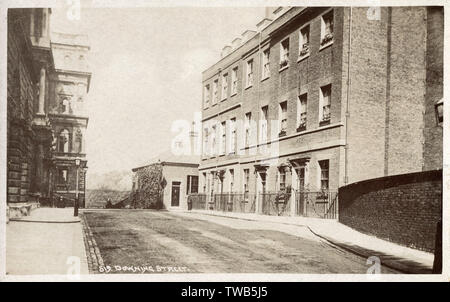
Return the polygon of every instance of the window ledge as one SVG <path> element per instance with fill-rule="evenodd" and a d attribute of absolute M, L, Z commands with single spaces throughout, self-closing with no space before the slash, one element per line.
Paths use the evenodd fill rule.
<path fill-rule="evenodd" d="M 221 102 L 222 102 L 228 99 L 227 98 L 227 97 L 223 98 L 222 97 Z"/>
<path fill-rule="evenodd" d="M 263 78 L 262 77 L 261 82 L 262 82 L 270 78 L 270 76 L 267 76 Z"/>
<path fill-rule="evenodd" d="M 246 90 L 252 87 L 254 85 L 252 84 L 251 84 L 247 86 L 246 85 L 245 90 Z"/>
<path fill-rule="evenodd" d="M 330 123 L 330 119 L 326 120 L 322 120 L 319 122 L 319 126 L 323 126 L 331 124 Z"/>
<path fill-rule="evenodd" d="M 238 92 L 235 92 L 231 94 L 230 97 L 232 97 L 238 94 L 236 93 Z"/>
<path fill-rule="evenodd" d="M 334 39 L 329 42 L 325 44 L 320 46 L 319 51 L 323 50 L 323 49 L 327 48 L 333 44 L 334 43 Z"/>
<path fill-rule="evenodd" d="M 286 69 L 289 68 L 289 65 L 287 65 L 279 69 L 279 72 L 281 72 Z"/>
<path fill-rule="evenodd" d="M 308 53 L 302 56 L 299 56 L 298 60 L 296 61 L 299 62 L 309 57 L 310 55 L 309 51 Z"/>

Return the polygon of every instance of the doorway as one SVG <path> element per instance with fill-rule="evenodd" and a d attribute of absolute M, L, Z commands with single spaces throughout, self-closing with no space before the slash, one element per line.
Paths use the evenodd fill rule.
<path fill-rule="evenodd" d="M 171 206 L 173 207 L 177 207 L 179 206 L 180 198 L 180 190 L 181 182 L 177 181 L 176 182 L 172 182 L 172 188 L 171 193 L 172 191 L 171 198 Z"/>

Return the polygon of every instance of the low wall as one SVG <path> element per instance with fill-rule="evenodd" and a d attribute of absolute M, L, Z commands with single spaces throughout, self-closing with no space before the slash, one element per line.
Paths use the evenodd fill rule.
<path fill-rule="evenodd" d="M 339 189 L 339 221 L 344 224 L 364 233 L 374 235 L 379 238 L 387 240 L 406 246 L 434 253 L 437 222 L 442 218 L 442 170 L 429 171 L 384 177 L 351 184 Z"/>

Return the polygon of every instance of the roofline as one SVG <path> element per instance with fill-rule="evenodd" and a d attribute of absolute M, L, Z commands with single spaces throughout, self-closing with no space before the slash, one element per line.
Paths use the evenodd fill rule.
<path fill-rule="evenodd" d="M 147 165 L 141 166 L 134 168 L 131 169 L 133 173 L 139 170 L 153 165 L 160 164 L 163 166 L 176 166 L 195 167 L 199 168 L 199 162 L 198 164 L 194 163 L 178 162 L 170 162 L 164 161 L 160 162 L 157 162 L 151 163 Z"/>
<path fill-rule="evenodd" d="M 259 30 L 254 31 L 257 33 L 253 37 L 242 43 L 237 48 L 232 50 L 230 53 L 223 57 L 222 57 L 217 61 L 207 68 L 201 73 L 203 73 L 207 72 L 217 65 L 220 65 L 221 61 L 222 61 L 229 56 L 233 54 L 239 49 L 245 45 L 252 40 L 255 36 L 259 35 L 261 35 L 263 31 L 264 31 L 272 24 L 278 20 L 284 15 L 290 11 L 299 7 L 295 6 L 292 6 L 281 14 L 281 15 L 271 21 L 267 26 L 262 29 L 258 31 Z M 303 7 L 303 9 L 310 8 L 308 7 Z M 235 37 L 235 39 L 233 41 L 237 39 Z M 236 37 L 239 38 L 241 37 Z"/>

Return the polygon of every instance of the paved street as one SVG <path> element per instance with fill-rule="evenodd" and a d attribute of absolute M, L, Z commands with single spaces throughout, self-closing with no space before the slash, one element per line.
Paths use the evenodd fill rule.
<path fill-rule="evenodd" d="M 110 267 L 109 273 L 124 273 L 123 267 L 150 267 L 154 269 L 160 268 L 160 272 L 225 273 L 366 273 L 368 266 L 365 259 L 332 246 L 314 235 L 305 227 L 212 216 L 191 213 L 121 210 L 85 210 L 83 214 L 85 225 L 85 232 L 91 233 L 92 238 L 86 239 L 90 251 L 97 251 L 96 255 L 88 255 L 91 272 L 105 272 L 102 267 Z M 390 269 L 382 267 L 382 273 L 397 273 Z M 95 246 L 91 246 L 93 241 Z"/>

